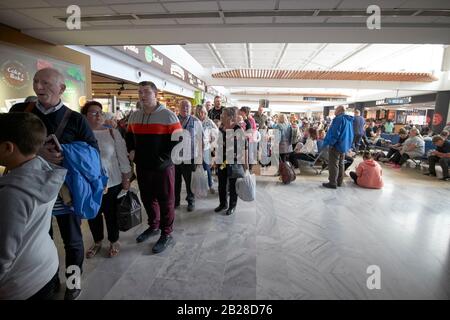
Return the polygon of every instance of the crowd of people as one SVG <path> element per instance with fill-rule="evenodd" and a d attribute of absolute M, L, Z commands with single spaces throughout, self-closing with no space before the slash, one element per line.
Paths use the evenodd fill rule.
<path fill-rule="evenodd" d="M 219 95 L 213 101 L 192 108 L 190 100 L 182 100 L 176 114 L 157 101 L 158 89 L 153 82 L 145 81 L 138 84 L 139 109 L 119 119 L 106 118 L 101 103 L 89 100 L 82 108 L 80 113 L 72 111 L 60 100 L 65 88 L 63 76 L 56 69 L 46 68 L 34 74 L 33 87 L 38 99 L 14 105 L 9 113 L 0 115 L 0 164 L 6 167 L 7 173 L 0 180 L 2 211 L 0 218 L 0 299 L 50 299 L 59 288 L 59 259 L 53 239 L 51 216 L 55 215 L 64 245 L 66 271 L 69 266 L 77 266 L 82 273 L 84 258 L 93 259 L 101 249 L 104 238 L 104 218 L 109 243 L 108 254 L 111 259 L 120 253 L 119 232 L 117 217 L 117 196 L 121 190 L 129 190 L 132 178 L 136 177 L 141 199 L 148 217 L 148 228 L 136 238 L 136 242 L 142 242 L 154 236 L 160 236 L 151 249 L 157 255 L 171 244 L 176 211 L 180 209 L 182 184 L 185 183 L 187 212 L 195 211 L 196 196 L 191 188 L 192 173 L 196 170 L 206 170 L 209 193 L 216 194 L 214 179 L 216 175 L 218 184 L 218 205 L 213 211 L 231 215 L 235 213 L 238 200 L 236 181 L 258 164 L 261 154 L 278 156 L 280 162 L 319 161 L 323 167 L 329 170 L 329 181 L 322 187 L 334 189 L 343 186 L 345 171 L 349 169 L 365 140 L 372 140 L 366 145 L 374 145 L 378 130 L 372 121 L 367 126 L 358 111 L 354 117 L 347 115 L 343 106 L 336 107 L 334 121 L 327 117 L 323 120 L 300 119 L 283 114 L 268 116 L 261 106 L 253 115 L 248 107 L 223 107 Z M 108 178 L 97 217 L 88 220 L 94 243 L 85 254 L 81 229 L 81 219 L 65 201 L 61 192 L 68 167 L 64 168 L 64 154 L 59 144 L 65 145 L 80 141 L 99 152 L 102 167 Z M 419 130 L 414 127 L 400 129 L 400 143 L 391 145 L 383 160 L 392 162 L 396 167 L 424 152 L 424 142 Z M 364 146 L 363 161 L 349 175 L 359 187 L 378 189 L 383 187 L 382 170 L 370 151 Z M 429 175 L 436 175 L 435 166 L 438 162 L 444 170 L 444 178 L 448 179 L 448 160 L 450 156 L 448 132 L 443 131 L 431 138 L 437 149 L 429 156 Z M 65 299 L 72 300 L 77 298 L 82 290 L 78 287 L 66 287 Z M 393 124 L 387 121 L 382 132 L 393 133 Z M 276 130 L 279 140 L 272 135 L 263 133 Z M 57 142 L 48 140 L 47 135 L 54 135 Z M 182 131 L 181 140 L 172 138 Z M 265 136 L 268 144 L 261 144 Z M 72 194 L 84 190 L 71 190 Z M 235 133 L 228 139 L 228 132 Z M 178 149 L 181 144 L 188 147 Z"/>

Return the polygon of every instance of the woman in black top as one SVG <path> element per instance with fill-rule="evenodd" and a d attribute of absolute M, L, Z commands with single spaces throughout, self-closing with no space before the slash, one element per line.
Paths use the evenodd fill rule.
<path fill-rule="evenodd" d="M 220 204 L 215 210 L 216 213 L 226 209 L 226 215 L 230 215 L 234 213 L 237 202 L 237 195 L 235 185 L 238 177 L 243 176 L 244 172 L 248 169 L 246 140 L 244 133 L 237 120 L 238 114 L 238 108 L 234 107 L 224 109 L 221 118 L 222 126 L 220 129 L 220 134 L 222 135 L 223 147 L 222 159 L 221 159 L 215 160 L 219 167 L 218 172 L 218 183 Z M 227 146 L 226 131 L 229 130 L 234 130 L 233 146 Z M 229 153 L 233 155 L 234 159 L 227 159 L 227 149 L 231 149 Z M 229 203 L 227 200 L 227 185 L 229 182 Z M 238 143 L 242 145 L 238 149 Z M 223 162 L 220 164 L 220 160 Z"/>
<path fill-rule="evenodd" d="M 404 128 L 400 128 L 399 133 L 400 138 L 398 143 L 391 146 L 386 157 L 387 160 L 385 161 L 389 161 L 395 154 L 400 152 L 401 149 L 403 144 L 408 138 L 408 131 Z"/>

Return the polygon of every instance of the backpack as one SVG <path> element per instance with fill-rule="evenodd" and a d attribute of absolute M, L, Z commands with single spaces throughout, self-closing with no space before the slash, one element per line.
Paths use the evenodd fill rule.
<path fill-rule="evenodd" d="M 283 184 L 288 184 L 293 181 L 296 180 L 296 175 L 294 169 L 292 165 L 289 161 L 280 161 L 279 166 L 280 180 L 281 180 Z"/>

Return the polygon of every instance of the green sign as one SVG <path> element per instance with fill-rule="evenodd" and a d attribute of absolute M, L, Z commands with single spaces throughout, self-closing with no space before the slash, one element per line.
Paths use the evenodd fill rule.
<path fill-rule="evenodd" d="M 153 52 L 151 47 L 150 46 L 146 46 L 145 51 L 145 57 L 147 61 L 148 62 L 152 62 L 153 60 Z"/>

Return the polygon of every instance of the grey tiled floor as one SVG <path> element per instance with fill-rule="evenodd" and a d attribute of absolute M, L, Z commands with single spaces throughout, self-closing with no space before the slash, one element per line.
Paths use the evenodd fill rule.
<path fill-rule="evenodd" d="M 336 190 L 323 189 L 320 185 L 327 177 L 327 171 L 319 177 L 305 170 L 292 185 L 281 185 L 274 176 L 258 176 L 257 200 L 251 203 L 239 201 L 238 208 L 233 216 L 214 213 L 213 209 L 218 205 L 217 196 L 209 195 L 207 199 L 197 199 L 195 212 L 188 213 L 184 203 L 176 212 L 174 244 L 161 254 L 153 255 L 150 250 L 158 236 L 140 244 L 135 243 L 136 236 L 146 228 L 145 224 L 120 235 L 122 247 L 119 256 L 112 259 L 106 257 L 108 242 L 104 241 L 104 249 L 93 259 L 85 260 L 81 299 L 394 299 L 450 299 L 450 199 L 450 184 L 426 177 L 413 169 L 394 170 L 384 167 L 385 185 L 384 190 L 369 190 L 358 188 L 347 177 L 343 187 Z M 369 290 L 366 286 L 368 275 L 365 271 L 370 264 L 381 268 L 381 290 Z M 92 244 L 92 237 L 84 221 L 83 230 L 86 249 Z M 60 239 L 56 237 L 62 264 L 64 255 Z"/>

